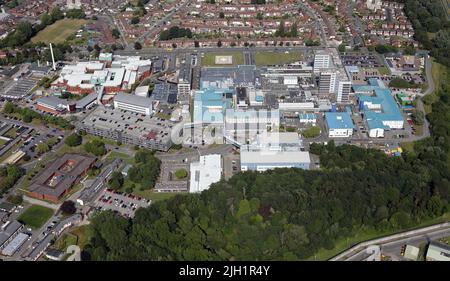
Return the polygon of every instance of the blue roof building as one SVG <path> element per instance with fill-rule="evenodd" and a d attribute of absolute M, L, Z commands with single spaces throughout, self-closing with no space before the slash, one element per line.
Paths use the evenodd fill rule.
<path fill-rule="evenodd" d="M 198 124 L 201 123 L 209 124 L 214 123 L 223 123 L 224 119 L 224 115 L 225 109 L 230 108 L 231 104 L 231 98 L 234 90 L 228 89 L 221 89 L 210 88 L 197 91 L 194 97 L 194 111 L 193 122 Z"/>
<path fill-rule="evenodd" d="M 317 115 L 313 113 L 301 113 L 300 115 L 299 113 L 299 118 L 300 122 L 307 123 L 316 123 L 317 117 Z"/>
<path fill-rule="evenodd" d="M 348 112 L 325 112 L 325 117 L 328 128 L 329 133 L 329 137 L 349 137 L 353 135 L 354 125 L 351 116 Z"/>
<path fill-rule="evenodd" d="M 368 123 L 369 131 L 372 129 L 381 129 L 384 125 L 384 129 L 402 129 L 404 124 L 404 120 L 400 110 L 392 94 L 390 89 L 385 87 L 384 83 L 380 80 L 376 79 L 370 79 L 370 86 L 360 86 L 365 87 L 364 90 L 370 89 L 371 92 L 375 93 L 375 96 L 368 96 L 361 93 L 363 91 L 356 86 L 355 92 L 360 92 L 357 96 L 359 101 L 359 109 L 364 113 L 364 117 Z"/>

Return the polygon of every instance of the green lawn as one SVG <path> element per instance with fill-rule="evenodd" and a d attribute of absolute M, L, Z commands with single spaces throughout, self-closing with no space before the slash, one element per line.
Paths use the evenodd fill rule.
<path fill-rule="evenodd" d="M 450 236 L 446 237 L 445 237 L 438 240 L 440 242 L 446 244 L 450 246 Z"/>
<path fill-rule="evenodd" d="M 216 66 L 225 67 L 230 66 L 243 65 L 244 63 L 244 57 L 242 52 L 215 52 L 213 53 L 204 53 L 204 57 L 201 57 L 201 62 L 202 66 Z M 232 56 L 232 65 L 229 65 L 215 64 L 215 57 L 217 56 Z"/>
<path fill-rule="evenodd" d="M 12 138 L 12 139 L 16 138 L 17 134 L 17 132 L 16 128 L 11 128 L 11 129 L 7 131 L 4 135 L 6 137 Z"/>
<path fill-rule="evenodd" d="M 414 152 L 414 142 L 403 142 L 405 143 L 401 143 L 401 145 L 400 145 L 403 150 L 409 152 Z"/>
<path fill-rule="evenodd" d="M 3 139 L 0 139 L 0 147 L 3 147 L 6 143 L 7 141 Z"/>
<path fill-rule="evenodd" d="M 186 169 L 180 169 L 175 172 L 175 177 L 176 175 L 177 179 L 183 179 L 187 177 L 188 175 L 188 171 L 187 173 Z"/>
<path fill-rule="evenodd" d="M 303 56 L 300 52 L 291 52 L 287 53 L 273 52 L 257 52 L 255 55 L 255 63 L 257 66 L 272 65 L 281 65 L 295 62 L 301 60 Z"/>
<path fill-rule="evenodd" d="M 22 222 L 29 227 L 33 228 L 34 229 L 38 229 L 44 225 L 51 217 L 53 214 L 54 210 L 41 206 L 37 205 L 33 205 L 25 211 L 18 219 L 18 221 Z"/>
<path fill-rule="evenodd" d="M 56 248 L 60 250 L 65 252 L 70 245 L 77 245 L 78 243 L 78 239 L 76 235 L 69 233 L 68 234 L 64 234 L 61 238 L 57 240 L 55 244 Z"/>
<path fill-rule="evenodd" d="M 33 43 L 41 42 L 48 43 L 60 43 L 65 42 L 68 37 L 72 34 L 76 32 L 84 25 L 89 21 L 82 19 L 64 19 L 58 21 L 47 27 L 31 39 Z"/>
<path fill-rule="evenodd" d="M 168 199 L 173 197 L 177 195 L 182 193 L 166 192 L 154 192 L 151 190 L 147 190 L 143 191 L 139 190 L 136 190 L 133 194 L 144 198 L 152 200 L 154 202 Z"/>
<path fill-rule="evenodd" d="M 381 67 L 379 67 L 378 70 L 381 76 L 382 75 L 390 75 L 390 73 L 389 69 L 385 66 Z"/>
<path fill-rule="evenodd" d="M 441 83 L 445 83 L 449 81 L 442 81 L 446 79 L 446 67 L 438 63 L 436 63 L 433 59 L 432 64 L 432 77 L 435 84 L 435 92 L 424 97 L 423 99 L 428 101 L 428 105 L 424 102 L 425 113 L 427 114 L 431 112 L 431 104 L 435 101 L 437 100 L 436 90 L 439 90 L 440 88 Z"/>
<path fill-rule="evenodd" d="M 83 137 L 83 144 L 89 141 L 96 140 L 102 141 L 103 143 L 108 144 L 114 146 L 118 146 L 117 143 L 117 141 L 111 139 L 105 138 L 101 138 L 101 137 L 88 134 L 84 136 Z"/>
<path fill-rule="evenodd" d="M 124 153 L 122 153 L 115 151 L 111 151 L 106 158 L 106 160 L 111 160 L 111 161 L 118 158 L 123 160 L 125 163 L 130 164 L 134 164 L 134 157 L 133 155 L 129 155 Z"/>
<path fill-rule="evenodd" d="M 89 225 L 82 225 L 70 231 L 70 235 L 71 234 L 77 237 L 77 244 L 82 250 L 89 241 L 90 237 L 89 229 Z"/>
<path fill-rule="evenodd" d="M 425 125 L 418 125 L 414 124 L 413 126 L 416 130 L 416 135 L 418 136 L 422 136 L 423 134 L 423 126 Z"/>

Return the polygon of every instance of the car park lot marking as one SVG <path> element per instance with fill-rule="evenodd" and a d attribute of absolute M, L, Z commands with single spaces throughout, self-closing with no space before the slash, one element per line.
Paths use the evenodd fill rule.
<path fill-rule="evenodd" d="M 137 209 L 141 207 L 143 208 L 147 207 L 151 204 L 151 200 L 139 197 L 134 195 L 111 190 L 112 189 L 105 189 L 101 194 L 101 196 L 96 200 L 94 204 L 97 210 L 111 210 L 117 212 L 126 217 L 130 218 L 134 217 L 134 214 Z"/>

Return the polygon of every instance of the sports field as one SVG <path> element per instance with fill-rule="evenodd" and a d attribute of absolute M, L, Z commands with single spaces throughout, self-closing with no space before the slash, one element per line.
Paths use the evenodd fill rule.
<path fill-rule="evenodd" d="M 89 21 L 82 19 L 64 19 L 58 21 L 47 27 L 31 39 L 33 43 L 39 42 L 50 43 L 61 43 L 65 41 L 69 36 L 76 32 L 84 25 Z"/>
<path fill-rule="evenodd" d="M 299 52 L 290 52 L 286 53 L 276 52 L 257 52 L 255 55 L 255 62 L 257 66 L 274 65 L 281 65 L 294 62 L 299 61 L 302 59 L 302 54 Z"/>
<path fill-rule="evenodd" d="M 244 63 L 244 57 L 242 52 L 214 52 L 209 53 L 204 53 L 201 58 L 201 64 L 204 66 L 214 66 L 227 67 L 239 65 L 243 65 Z M 232 64 L 216 64 L 215 60 L 216 56 L 232 56 Z"/>

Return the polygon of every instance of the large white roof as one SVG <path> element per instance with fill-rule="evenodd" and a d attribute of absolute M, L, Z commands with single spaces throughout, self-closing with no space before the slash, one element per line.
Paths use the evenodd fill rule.
<path fill-rule="evenodd" d="M 273 151 L 266 150 L 262 151 L 241 151 L 241 164 L 253 163 L 258 164 L 269 164 L 298 163 L 310 163 L 310 156 L 308 152 L 298 151 Z"/>
<path fill-rule="evenodd" d="M 221 155 L 216 154 L 201 156 L 199 162 L 191 163 L 190 168 L 190 187 L 189 192 L 194 193 L 203 191 L 209 189 L 210 185 L 213 183 L 220 181 L 221 177 L 222 170 L 221 159 Z"/>

